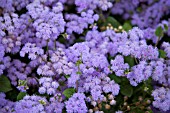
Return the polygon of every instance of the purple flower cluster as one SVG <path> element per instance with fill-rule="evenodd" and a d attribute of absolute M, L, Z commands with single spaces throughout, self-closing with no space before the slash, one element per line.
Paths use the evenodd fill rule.
<path fill-rule="evenodd" d="M 39 86 L 39 93 L 41 94 L 45 94 L 47 91 L 47 94 L 52 95 L 52 94 L 56 94 L 56 90 L 59 86 L 59 83 L 55 81 L 52 81 L 52 78 L 45 77 L 41 77 L 43 78 L 40 78 L 39 82 L 41 86 L 40 88 Z"/>
<path fill-rule="evenodd" d="M 72 34 L 72 32 L 78 33 L 79 34 L 83 33 L 84 29 L 86 28 L 86 29 L 88 28 L 88 24 L 92 24 L 99 19 L 99 15 L 98 14 L 94 14 L 94 11 L 92 10 L 88 10 L 85 12 L 81 12 L 81 14 L 80 14 L 81 16 L 75 15 L 77 14 L 66 14 L 66 20 L 70 21 L 68 23 L 67 21 L 66 27 L 67 27 L 66 31 L 68 34 Z"/>
<path fill-rule="evenodd" d="M 27 74 L 30 72 L 29 67 L 27 71 L 25 68 L 26 68 L 26 64 L 17 59 L 14 59 L 13 62 L 10 63 L 10 67 L 8 68 L 8 72 L 7 76 L 10 78 L 11 82 L 13 85 L 17 85 L 17 81 L 18 79 L 21 80 L 25 80 L 27 78 Z"/>
<path fill-rule="evenodd" d="M 27 43 L 26 43 L 22 49 L 21 48 L 20 55 L 21 57 L 25 57 L 25 54 L 28 54 L 28 58 L 32 60 L 35 60 L 36 59 L 38 55 L 43 55 L 44 53 L 43 49 L 40 48 L 35 46 L 35 44 Z"/>
<path fill-rule="evenodd" d="M 47 76 L 56 76 L 58 74 L 63 74 L 61 73 L 67 74 L 65 75 L 71 74 L 72 71 L 75 64 L 68 60 L 68 57 L 67 59 L 66 54 L 62 48 L 57 48 L 57 50 L 55 51 L 49 51 L 50 57 L 50 62 L 46 60 L 48 59 L 47 58 L 43 59 L 41 60 L 43 60 L 37 70 L 37 74 Z"/>
<path fill-rule="evenodd" d="M 86 113 L 87 111 L 87 107 L 85 102 L 85 98 L 86 98 L 84 94 L 82 93 L 76 93 L 70 98 L 69 99 L 69 100 L 65 102 L 66 105 L 67 113 Z"/>
<path fill-rule="evenodd" d="M 161 87 L 153 91 L 152 96 L 154 97 L 153 106 L 162 110 L 165 111 L 169 110 L 170 108 L 169 103 L 170 105 L 170 89 L 169 88 L 165 89 L 164 87 Z"/>
<path fill-rule="evenodd" d="M 143 60 L 153 60 L 158 58 L 159 52 L 158 54 L 158 50 L 157 48 L 147 44 L 146 40 L 144 40 L 145 38 L 144 31 L 140 30 L 140 29 L 135 27 L 134 29 L 133 27 L 133 29 L 129 31 L 129 40 L 126 40 L 128 41 L 124 43 L 119 46 L 118 51 L 119 52 L 123 54 L 125 56 L 131 55 L 135 57 L 136 58 Z"/>
<path fill-rule="evenodd" d="M 33 1 L 34 0 L 24 0 L 26 1 L 18 0 L 14 0 L 16 1 L 10 0 L 2 0 L 4 1 L 0 1 L 0 7 L 3 8 L 3 12 L 13 12 L 18 10 L 22 10 L 21 9 L 26 7 L 27 5 Z"/>
<path fill-rule="evenodd" d="M 12 113 L 14 109 L 14 105 L 15 103 L 4 98 L 7 96 L 3 93 L 0 93 L 0 112 L 5 113 Z"/>
<path fill-rule="evenodd" d="M 37 113 L 41 113 L 39 112 L 44 113 L 45 113 L 45 106 L 43 105 L 46 105 L 47 101 L 46 99 L 39 96 L 38 96 L 32 95 L 34 96 L 26 96 L 21 100 L 17 102 L 14 109 L 16 113 L 20 113 L 25 112 L 32 113 L 30 112 L 34 113 L 32 112 Z"/>
<path fill-rule="evenodd" d="M 77 66 L 76 70 L 82 72 L 84 74 L 91 74 L 95 72 L 97 70 L 99 72 L 103 71 L 108 74 L 109 73 L 109 69 L 108 67 L 109 65 L 107 59 L 104 55 L 96 53 L 96 52 L 91 51 L 88 45 L 88 43 L 84 42 L 83 43 L 79 43 L 74 45 L 67 50 L 66 53 L 70 61 L 75 62 Z"/>
<path fill-rule="evenodd" d="M 113 4 L 112 13 L 114 14 L 118 14 L 123 15 L 123 16 L 125 19 L 132 18 L 132 24 L 137 25 L 141 28 L 154 27 L 156 27 L 159 22 L 160 22 L 162 16 L 170 14 L 169 13 L 169 8 L 168 8 L 170 5 L 170 1 L 164 0 L 160 0 L 156 1 L 152 0 L 129 0 L 123 1 L 125 0 L 120 0 L 120 1 Z M 129 7 L 130 6 L 132 7 Z"/>
<path fill-rule="evenodd" d="M 64 106 L 64 103 L 61 102 L 62 100 L 61 94 L 57 94 L 53 97 L 51 97 L 49 102 L 46 107 L 46 112 L 51 113 L 62 113 L 62 110 Z"/>
<path fill-rule="evenodd" d="M 106 93 L 113 93 L 111 94 L 115 96 L 118 95 L 120 88 L 118 84 L 117 84 L 112 80 L 109 79 L 111 78 L 104 76 L 106 75 L 102 74 L 100 75 L 98 76 L 100 77 L 89 77 L 91 76 L 87 77 L 84 81 L 85 81 L 84 85 L 82 82 L 83 82 L 81 79 L 80 83 L 82 83 L 82 87 L 79 87 L 81 93 L 82 92 L 90 92 L 93 100 L 95 101 L 99 100 L 103 101 L 104 97 L 105 97 L 104 94 L 104 93 L 108 94 Z"/>
<path fill-rule="evenodd" d="M 110 2 L 108 1 L 110 0 L 89 0 L 83 1 L 79 0 L 75 0 L 75 5 L 78 6 L 78 11 L 81 11 L 87 9 L 93 9 L 93 10 L 97 8 L 98 7 L 99 7 L 103 10 L 105 11 L 112 7 L 112 3 Z"/>
<path fill-rule="evenodd" d="M 148 79 L 152 74 L 152 66 L 148 65 L 147 62 L 143 61 L 142 61 L 137 65 L 132 67 L 132 71 L 127 74 L 127 77 L 130 81 L 131 85 L 136 86 L 137 86 L 137 84 Z"/>
<path fill-rule="evenodd" d="M 124 59 L 123 56 L 119 55 L 117 55 L 114 60 L 111 60 L 111 66 L 112 64 L 111 68 L 115 73 L 117 76 L 123 76 L 125 71 L 128 69 L 129 69 L 129 65 L 126 63 L 124 63 Z"/>
<path fill-rule="evenodd" d="M 64 32 L 65 22 L 63 18 L 63 16 L 61 12 L 63 11 L 63 7 L 61 3 L 60 2 L 56 3 L 56 5 L 51 9 L 49 9 L 49 7 L 42 5 L 44 4 L 40 2 L 42 1 L 36 0 L 28 5 L 27 4 L 28 14 L 32 17 L 33 25 L 34 29 L 35 27 L 36 33 L 37 38 L 44 38 L 42 39 L 47 40 L 52 37 L 54 38 L 51 40 L 55 40 L 60 34 Z"/>
<path fill-rule="evenodd" d="M 170 58 L 170 43 L 166 42 L 165 41 L 162 45 L 162 47 L 163 47 L 165 52 L 166 52 L 168 58 Z"/>

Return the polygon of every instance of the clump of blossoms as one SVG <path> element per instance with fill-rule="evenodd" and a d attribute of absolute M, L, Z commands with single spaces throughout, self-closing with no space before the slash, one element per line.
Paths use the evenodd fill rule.
<path fill-rule="evenodd" d="M 47 103 L 46 99 L 38 96 L 33 95 L 31 96 L 25 96 L 23 99 L 16 103 L 15 108 L 14 108 L 16 113 L 19 112 L 33 112 L 37 113 L 41 112 L 45 112 L 45 106 Z"/>
<path fill-rule="evenodd" d="M 0 112 L 5 113 L 87 113 L 151 113 L 153 112 L 170 113 L 170 33 L 170 0 L 77 0 L 1 0 L 0 3 Z"/>

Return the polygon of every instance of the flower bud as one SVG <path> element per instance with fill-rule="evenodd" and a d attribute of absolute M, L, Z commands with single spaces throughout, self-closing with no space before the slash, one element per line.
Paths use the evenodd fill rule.
<path fill-rule="evenodd" d="M 140 102 L 136 102 L 135 104 L 136 106 L 140 105 Z"/>
<path fill-rule="evenodd" d="M 114 96 L 112 95 L 108 95 L 108 99 L 110 100 L 114 99 Z"/>
<path fill-rule="evenodd" d="M 121 29 L 124 27 L 120 26 L 117 28 L 121 30 Z"/>
<path fill-rule="evenodd" d="M 116 103 L 116 101 L 115 100 L 111 100 L 110 103 L 110 105 L 115 105 Z"/>
<path fill-rule="evenodd" d="M 130 106 L 127 106 L 127 110 L 130 111 Z"/>
<path fill-rule="evenodd" d="M 148 105 L 147 110 L 151 110 L 151 107 L 149 106 Z"/>
<path fill-rule="evenodd" d="M 102 109 L 102 104 L 98 104 L 99 109 Z"/>
<path fill-rule="evenodd" d="M 91 109 L 89 109 L 89 113 L 93 113 L 93 110 Z"/>
<path fill-rule="evenodd" d="M 122 105 L 127 106 L 127 102 L 123 102 L 125 103 Z"/>
<path fill-rule="evenodd" d="M 110 105 L 108 104 L 106 104 L 105 107 L 105 109 L 110 109 Z"/>
<path fill-rule="evenodd" d="M 100 108 L 96 107 L 92 110 L 96 111 L 99 110 L 99 109 Z"/>
<path fill-rule="evenodd" d="M 91 104 L 95 107 L 97 104 L 95 101 L 92 101 Z"/>
<path fill-rule="evenodd" d="M 105 96 L 103 99 L 104 102 L 107 102 L 107 98 Z"/>
<path fill-rule="evenodd" d="M 152 102 L 149 100 L 147 100 L 146 103 L 149 104 Z"/>
<path fill-rule="evenodd" d="M 142 101 L 143 99 L 140 95 L 138 99 L 140 101 Z"/>

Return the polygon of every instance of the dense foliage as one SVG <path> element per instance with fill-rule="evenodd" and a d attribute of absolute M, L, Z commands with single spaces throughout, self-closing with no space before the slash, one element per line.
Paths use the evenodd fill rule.
<path fill-rule="evenodd" d="M 159 112 L 161 113 L 170 112 L 170 0 L 0 0 L 0 113 L 88 113 L 155 113 Z"/>

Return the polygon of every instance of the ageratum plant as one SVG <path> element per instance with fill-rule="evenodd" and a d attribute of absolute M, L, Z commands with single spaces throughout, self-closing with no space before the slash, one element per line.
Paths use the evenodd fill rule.
<path fill-rule="evenodd" d="M 0 0 L 0 113 L 159 113 L 170 113 L 170 0 Z"/>

